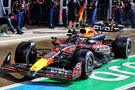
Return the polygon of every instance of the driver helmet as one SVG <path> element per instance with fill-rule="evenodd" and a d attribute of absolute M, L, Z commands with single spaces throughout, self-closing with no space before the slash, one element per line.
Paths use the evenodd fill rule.
<path fill-rule="evenodd" d="M 80 33 L 82 36 L 89 37 L 93 37 L 98 34 L 100 34 L 98 32 L 91 27 L 84 27 L 86 28 L 82 28 L 80 29 Z"/>

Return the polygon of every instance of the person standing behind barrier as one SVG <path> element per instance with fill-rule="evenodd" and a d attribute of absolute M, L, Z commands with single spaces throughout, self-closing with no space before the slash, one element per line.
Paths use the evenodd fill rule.
<path fill-rule="evenodd" d="M 94 23 L 95 25 L 95 20 L 97 13 L 98 0 L 92 0 L 87 3 L 89 3 L 88 14 L 88 21 L 87 22 L 93 25 Z"/>
<path fill-rule="evenodd" d="M 85 9 L 86 11 L 86 7 L 87 1 L 85 0 L 80 0 L 80 5 L 78 15 L 78 22 L 86 21 L 84 20 L 86 13 Z"/>
<path fill-rule="evenodd" d="M 16 3 L 17 17 L 17 34 L 23 35 L 22 34 L 25 32 L 22 32 L 21 28 L 22 30 L 22 25 L 24 22 L 24 13 L 25 5 L 23 0 L 18 0 L 14 3 Z"/>
<path fill-rule="evenodd" d="M 76 27 L 76 23 L 78 15 L 78 11 L 80 4 L 81 3 L 77 0 L 70 0 L 68 3 L 68 30 L 69 28 L 68 33 L 77 32 L 75 31 Z M 73 29 L 73 31 L 70 30 Z"/>
<path fill-rule="evenodd" d="M 42 13 L 43 9 L 42 11 L 43 7 L 43 4 L 44 0 L 34 0 L 33 3 L 33 7 L 32 14 L 33 12 L 32 23 L 34 25 L 39 25 L 41 23 Z"/>
<path fill-rule="evenodd" d="M 54 24 L 56 23 L 56 19 L 58 19 L 58 17 L 57 17 L 59 13 L 58 9 L 59 3 L 60 5 L 60 0 L 49 0 L 49 28 L 53 28 L 52 29 L 54 28 Z"/>
<path fill-rule="evenodd" d="M 135 28 L 135 2 L 134 4 L 133 0 L 128 0 L 126 3 L 125 8 L 125 12 L 126 20 L 129 27 L 131 24 L 132 28 Z"/>
<path fill-rule="evenodd" d="M 116 7 L 114 7 L 115 9 L 115 13 L 114 20 L 116 24 L 123 24 L 123 12 L 124 4 L 122 0 L 119 0 L 113 3 L 116 5 L 112 5 Z"/>
<path fill-rule="evenodd" d="M 23 0 L 22 4 L 23 2 L 23 8 L 24 12 L 22 16 L 23 16 L 22 19 L 21 27 L 23 27 L 20 29 L 24 30 L 27 30 L 25 26 L 26 22 L 29 22 L 27 21 L 28 17 L 28 12 L 27 14 L 30 3 L 28 0 Z"/>

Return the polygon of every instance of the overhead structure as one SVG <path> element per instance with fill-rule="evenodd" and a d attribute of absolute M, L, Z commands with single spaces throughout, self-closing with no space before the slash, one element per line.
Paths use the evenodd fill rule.
<path fill-rule="evenodd" d="M 11 2 L 13 1 L 9 0 L 0 0 L 0 16 L 6 15 L 10 13 L 11 13 Z"/>

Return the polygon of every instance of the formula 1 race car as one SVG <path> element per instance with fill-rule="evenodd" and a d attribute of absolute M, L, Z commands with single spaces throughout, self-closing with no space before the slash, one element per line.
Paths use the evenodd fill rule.
<path fill-rule="evenodd" d="M 87 79 L 91 74 L 94 68 L 100 67 L 101 66 L 109 62 L 114 58 L 128 58 L 129 55 L 131 50 L 131 42 L 130 38 L 126 37 L 122 37 L 118 36 L 115 40 L 111 40 L 107 38 L 105 34 L 99 32 L 90 27 L 85 27 L 80 29 L 80 33 L 75 34 L 69 33 L 67 39 L 57 39 L 56 37 L 52 37 L 53 41 L 52 42 L 54 46 L 53 48 L 49 49 L 43 49 L 47 52 L 42 52 L 41 49 L 36 49 L 36 44 L 32 41 L 21 42 L 16 49 L 15 56 L 14 64 L 11 64 L 10 61 L 11 53 L 8 54 L 6 58 L 1 67 L 1 71 L 2 70 L 10 72 L 17 72 L 25 76 L 32 77 L 38 77 L 42 76 L 52 78 L 64 79 L 69 80 L 74 80 L 80 77 L 82 79 Z M 41 51 L 40 53 L 38 52 Z"/>

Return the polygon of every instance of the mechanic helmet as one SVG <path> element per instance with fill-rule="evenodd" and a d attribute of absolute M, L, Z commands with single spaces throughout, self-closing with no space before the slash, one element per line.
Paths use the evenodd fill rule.
<path fill-rule="evenodd" d="M 91 27 L 84 27 L 86 28 L 81 28 L 80 31 L 80 33 L 82 36 L 91 37 L 95 36 L 96 34 L 100 34 Z"/>

